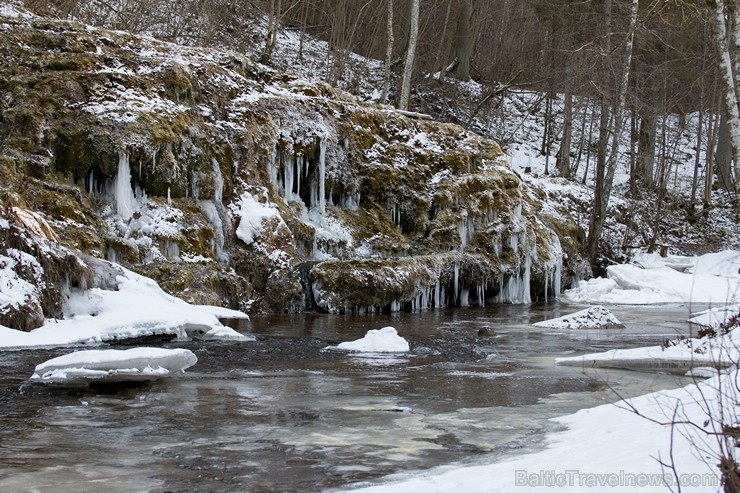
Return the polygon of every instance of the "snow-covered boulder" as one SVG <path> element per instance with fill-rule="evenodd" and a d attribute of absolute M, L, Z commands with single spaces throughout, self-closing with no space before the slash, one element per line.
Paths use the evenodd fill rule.
<path fill-rule="evenodd" d="M 534 324 L 533 326 L 557 329 L 590 329 L 621 328 L 625 327 L 621 323 L 611 311 L 602 306 L 594 306 L 557 318 L 543 321 Z"/>
<path fill-rule="evenodd" d="M 152 380 L 182 374 L 184 370 L 194 365 L 197 361 L 195 354 L 185 349 L 170 349 L 141 347 L 127 350 L 92 350 L 80 351 L 54 358 L 36 366 L 35 371 L 30 380 L 35 382 L 52 383 L 68 383 L 103 380 L 108 381 L 133 381 Z"/>
<path fill-rule="evenodd" d="M 343 342 L 334 347 L 329 348 L 333 349 L 361 352 L 408 352 L 410 348 L 408 343 L 403 337 L 399 336 L 397 330 L 392 327 L 385 327 L 385 328 L 374 330 L 369 330 L 363 338 L 353 341 Z"/>

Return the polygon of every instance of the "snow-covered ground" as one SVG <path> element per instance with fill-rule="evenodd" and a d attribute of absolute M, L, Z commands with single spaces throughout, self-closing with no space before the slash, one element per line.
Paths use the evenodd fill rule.
<path fill-rule="evenodd" d="M 191 305 L 164 292 L 153 280 L 139 275 L 119 266 L 113 266 L 120 273 L 116 278 L 118 290 L 112 291 L 95 288 L 84 291 L 72 291 L 64 305 L 65 318 L 61 320 L 47 319 L 43 326 L 30 332 L 24 332 L 0 326 L 0 348 L 44 346 L 58 346 L 84 343 L 93 344 L 111 340 L 163 334 L 170 334 L 181 339 L 197 338 L 245 341 L 249 338 L 220 323 L 216 315 L 230 318 L 247 317 L 243 313 L 216 307 Z"/>
<path fill-rule="evenodd" d="M 512 492 L 596 492 L 629 491 L 665 493 L 670 485 L 675 492 L 680 483 L 682 492 L 715 492 L 719 490 L 718 462 L 716 438 L 709 435 L 719 425 L 713 421 L 705 428 L 690 424 L 669 426 L 670 421 L 683 421 L 700 425 L 707 419 L 707 406 L 715 412 L 722 404 L 727 411 L 734 403 L 720 400 L 718 388 L 737 378 L 736 373 L 721 379 L 717 378 L 684 388 L 646 395 L 621 403 L 604 405 L 553 420 L 567 429 L 548 436 L 546 448 L 539 452 L 509 459 L 499 463 L 462 467 L 448 466 L 401 481 L 352 490 L 356 492 L 398 493 L 463 491 L 467 493 Z M 661 466 L 661 462 L 675 465 L 675 476 L 670 468 Z"/>
<path fill-rule="evenodd" d="M 608 277 L 581 281 L 577 286 L 563 294 L 563 299 L 573 303 L 630 304 L 682 303 L 707 303 L 717 305 L 731 304 L 740 302 L 740 251 L 730 250 L 696 257 L 669 256 L 664 258 L 656 254 L 636 256 L 630 264 L 616 265 L 607 268 Z"/>
<path fill-rule="evenodd" d="M 555 419 L 564 428 L 547 436 L 544 450 L 489 464 L 444 466 L 428 472 L 395 476 L 382 483 L 351 490 L 366 492 L 438 492 L 463 491 L 467 493 L 501 491 L 568 491 L 600 492 L 623 491 L 658 492 L 671 491 L 694 492 L 717 492 L 720 488 L 719 462 L 722 450 L 734 453 L 734 442 L 721 434 L 723 426 L 738 426 L 738 370 L 721 371 L 713 369 L 693 374 L 712 378 L 682 388 L 654 393 L 589 409 Z M 717 255 L 689 258 L 642 256 L 637 259 L 624 278 L 635 269 L 645 272 L 633 277 L 641 283 L 614 284 L 610 291 L 620 292 L 618 299 L 625 303 L 644 304 L 647 290 L 654 295 L 648 299 L 657 302 L 668 299 L 674 292 L 687 293 L 702 299 L 732 300 L 731 296 L 719 297 L 712 287 L 719 285 L 722 293 L 732 292 L 737 296 L 740 281 L 737 252 L 723 252 Z M 660 346 L 588 355 L 559 360 L 590 366 L 596 361 L 608 361 L 616 356 L 629 357 L 639 368 L 658 367 L 662 361 L 684 358 L 698 367 L 736 364 L 740 359 L 740 334 L 731 333 L 711 339 L 680 341 L 664 349 Z M 691 322 L 720 330 L 720 324 L 726 323 L 739 307 L 724 305 L 695 315 Z M 585 297 L 589 290 L 581 286 L 565 294 L 571 300 L 575 292 Z M 679 275 L 668 279 L 652 273 L 666 269 Z M 715 283 L 696 283 L 696 276 L 714 276 Z M 599 301 L 604 293 L 596 289 L 592 294 Z M 690 302 L 691 298 L 674 298 L 673 301 Z M 642 284 L 652 278 L 655 282 L 648 287 Z"/>

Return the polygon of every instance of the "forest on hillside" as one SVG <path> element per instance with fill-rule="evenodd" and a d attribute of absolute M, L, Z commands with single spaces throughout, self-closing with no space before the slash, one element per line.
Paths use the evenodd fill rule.
<path fill-rule="evenodd" d="M 589 162 L 593 162 L 594 197 L 584 253 L 595 263 L 618 161 L 628 160 L 630 198 L 650 197 L 658 208 L 664 207 L 676 161 L 691 160 L 694 170 L 690 191 L 680 205 L 690 221 L 713 206 L 719 189 L 725 204 L 736 208 L 740 167 L 733 164 L 740 149 L 740 119 L 737 102 L 740 91 L 740 8 L 736 1 L 660 0 L 356 0 L 240 0 L 26 0 L 25 4 L 35 12 L 148 35 L 176 43 L 230 49 L 250 54 L 261 63 L 314 78 L 372 100 L 465 126 L 508 146 L 499 123 L 503 98 L 512 88 L 540 93 L 536 106 L 525 109 L 544 113 L 544 125 L 538 138 L 541 155 L 553 156 L 553 166 L 544 172 L 586 182 Z M 676 156 L 675 143 L 686 130 L 689 115 L 692 119 L 693 154 Z M 448 81 L 472 81 L 481 87 L 473 96 Z M 326 53 L 311 53 L 309 43 L 317 38 L 327 43 Z"/>

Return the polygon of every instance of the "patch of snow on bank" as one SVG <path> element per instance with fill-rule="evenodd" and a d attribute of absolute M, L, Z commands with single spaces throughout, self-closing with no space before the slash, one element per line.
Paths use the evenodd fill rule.
<path fill-rule="evenodd" d="M 547 320 L 533 324 L 535 327 L 541 327 L 559 329 L 596 329 L 603 328 L 624 327 L 621 323 L 611 311 L 602 306 L 595 306 L 567 315 L 558 318 Z"/>
<path fill-rule="evenodd" d="M 728 368 L 740 361 L 740 331 L 731 331 L 726 334 L 713 337 L 678 339 L 661 346 L 642 347 L 630 349 L 619 349 L 573 357 L 561 358 L 556 359 L 556 363 L 561 365 L 609 368 L 622 368 L 640 370 L 655 370 L 660 369 L 683 373 L 696 367 Z M 713 316 L 703 311 L 697 318 L 711 320 Z"/>
<path fill-rule="evenodd" d="M 80 351 L 54 358 L 36 366 L 35 371 L 29 380 L 47 383 L 72 382 L 94 380 L 121 381 L 150 380 L 180 374 L 197 362 L 195 354 L 186 349 L 169 349 L 141 347 L 125 350 L 94 350 Z"/>
<path fill-rule="evenodd" d="M 19 269 L 31 270 L 38 281 L 40 281 L 42 269 L 40 265 L 36 259 L 27 253 L 14 249 L 7 249 L 8 256 L 0 255 L 0 313 L 5 313 L 11 308 L 18 309 L 22 304 L 37 302 L 41 296 L 37 286 L 18 276 L 16 271 Z"/>
<path fill-rule="evenodd" d="M 352 493 L 446 493 L 450 491 L 463 491 L 467 493 L 512 492 L 518 490 L 534 493 L 559 491 L 591 493 L 596 492 L 621 492 L 664 493 L 670 485 L 675 492 L 680 480 L 682 492 L 715 492 L 721 489 L 718 468 L 718 440 L 708 435 L 721 427 L 721 423 L 708 418 L 707 408 L 713 416 L 735 416 L 732 399 L 721 400 L 720 395 L 726 395 L 738 377 L 736 373 L 679 389 L 650 394 L 628 400 L 629 404 L 645 417 L 633 413 L 624 402 L 600 406 L 551 420 L 567 429 L 547 436 L 547 447 L 539 452 L 519 456 L 496 463 L 471 466 L 444 466 L 398 482 L 381 484 L 366 488 L 352 489 Z M 657 460 L 674 461 L 677 478 Z M 708 428 L 701 429 L 706 420 Z"/>
<path fill-rule="evenodd" d="M 690 259 L 670 257 L 664 260 L 657 256 L 644 256 L 636 257 L 637 264 L 614 265 L 607 268 L 608 279 L 599 278 L 580 282 L 577 287 L 563 293 L 563 299 L 574 303 L 633 304 L 680 303 L 705 303 L 722 304 L 737 303 L 740 299 L 740 274 L 737 267 L 740 262 L 740 252 L 729 250 L 715 254 L 709 254 Z"/>
<path fill-rule="evenodd" d="M 385 327 L 385 328 L 374 330 L 369 330 L 363 338 L 353 341 L 344 342 L 331 349 L 362 352 L 409 352 L 409 344 L 403 337 L 399 336 L 397 330 L 392 327 Z"/>
<path fill-rule="evenodd" d="M 230 206 L 232 214 L 239 218 L 239 224 L 236 230 L 236 236 L 247 244 L 251 244 L 255 241 L 255 237 L 259 236 L 264 232 L 264 227 L 263 223 L 272 219 L 277 219 L 279 223 L 287 228 L 276 207 L 268 203 L 261 203 L 257 197 L 248 192 L 244 192 L 241 196 L 238 201 Z"/>
<path fill-rule="evenodd" d="M 692 314 L 688 321 L 688 322 L 692 324 L 715 329 L 719 329 L 720 325 L 728 323 L 731 317 L 740 313 L 740 305 L 729 305 L 731 306 L 717 308 L 713 308 Z"/>
<path fill-rule="evenodd" d="M 226 308 L 218 306 L 206 305 L 191 305 L 195 308 L 199 310 L 213 315 L 219 318 L 238 319 L 243 319 L 248 320 L 249 316 L 245 313 L 241 311 Z"/>

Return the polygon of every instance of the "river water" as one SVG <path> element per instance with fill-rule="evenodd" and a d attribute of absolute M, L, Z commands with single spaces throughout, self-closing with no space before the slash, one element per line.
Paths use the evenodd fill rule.
<path fill-rule="evenodd" d="M 237 325 L 238 330 L 258 336 L 258 341 L 242 343 L 196 342 L 162 344 L 192 349 L 200 361 L 181 378 L 159 381 L 137 388 L 99 390 L 62 388 L 26 383 L 35 365 L 72 349 L 5 351 L 0 354 L 0 492 L 309 492 L 380 481 L 387 475 L 417 471 L 452 462 L 488 462 L 542 448 L 544 434 L 557 428 L 547 419 L 628 396 L 689 383 L 686 379 L 667 374 L 605 370 L 591 371 L 554 365 L 553 358 L 615 348 L 655 344 L 688 331 L 685 308 L 673 306 L 642 308 L 611 308 L 627 329 L 576 331 L 537 329 L 529 324 L 575 311 L 578 307 L 555 303 L 529 306 L 508 305 L 367 316 L 305 314 L 254 317 Z M 411 343 L 411 353 L 400 356 L 362 356 L 324 350 L 325 346 L 362 337 L 367 330 L 392 325 Z"/>

